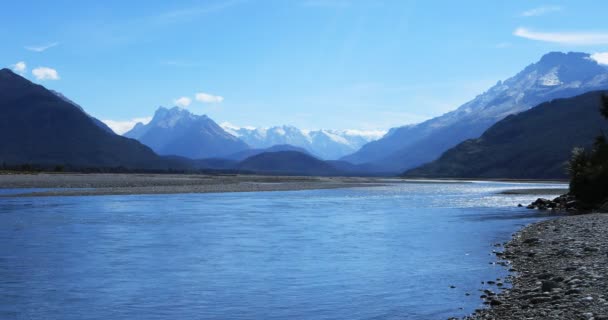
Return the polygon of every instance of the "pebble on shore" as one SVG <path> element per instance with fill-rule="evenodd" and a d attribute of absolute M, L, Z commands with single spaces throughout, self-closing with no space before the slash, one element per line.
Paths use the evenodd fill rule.
<path fill-rule="evenodd" d="M 608 243 L 605 238 L 608 233 L 608 214 L 589 214 L 587 215 L 567 216 L 530 225 L 516 234 L 499 257 L 511 262 L 517 275 L 511 277 L 513 287 L 497 295 L 486 295 L 486 302 L 491 307 L 487 309 L 481 309 L 465 319 L 564 319 L 608 320 Z"/>

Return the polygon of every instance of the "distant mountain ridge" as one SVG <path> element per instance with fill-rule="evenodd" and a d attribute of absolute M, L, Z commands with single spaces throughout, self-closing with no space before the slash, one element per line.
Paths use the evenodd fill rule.
<path fill-rule="evenodd" d="M 608 131 L 608 123 L 600 115 L 601 97 L 607 91 L 597 91 L 570 98 L 558 99 L 545 103 L 516 115 L 511 115 L 493 125 L 478 138 L 465 141 L 447 151 L 437 160 L 406 172 L 405 176 L 418 177 L 447 178 L 501 178 L 538 179 L 567 178 L 565 162 L 570 158 L 573 147 L 590 147 L 596 136 Z"/>
<path fill-rule="evenodd" d="M 267 128 L 246 128 L 237 127 L 227 124 L 222 124 L 222 127 L 228 132 L 242 140 L 253 148 L 263 149 L 277 145 L 290 145 L 302 148 L 314 155 L 320 158 L 328 160 L 338 159 L 345 155 L 355 152 L 364 145 L 369 142 L 380 138 L 385 133 L 380 131 L 375 131 L 367 132 L 352 130 L 303 130 L 293 126 L 284 125 Z"/>
<path fill-rule="evenodd" d="M 253 156 L 264 153 L 269 152 L 290 151 L 294 151 L 309 155 L 311 154 L 306 150 L 302 148 L 289 145 L 275 145 L 269 148 L 261 149 L 249 149 L 225 156 L 224 158 L 228 160 L 241 161 Z"/>
<path fill-rule="evenodd" d="M 329 163 L 325 161 L 316 158 L 304 153 L 295 151 L 279 151 L 275 152 L 266 152 L 252 156 L 240 162 L 236 167 L 240 170 L 250 171 L 265 174 L 298 175 L 338 175 L 342 172 Z"/>
<path fill-rule="evenodd" d="M 125 137 L 136 139 L 148 146 L 160 155 L 176 155 L 196 159 L 221 157 L 249 149 L 247 144 L 225 131 L 211 119 L 204 115 L 196 115 L 184 109 L 177 107 L 169 109 L 159 106 L 151 121 L 147 124 L 138 123 L 129 131 L 124 134 Z"/>
<path fill-rule="evenodd" d="M 543 102 L 558 98 L 567 98 L 591 91 L 608 89 L 608 69 L 592 60 L 589 54 L 552 52 L 545 55 L 536 63 L 530 65 L 516 75 L 504 81 L 500 81 L 487 91 L 453 111 L 416 125 L 410 125 L 392 129 L 382 138 L 364 145 L 360 150 L 341 159 L 357 164 L 370 163 L 376 167 L 395 172 L 403 171 L 437 159 L 443 152 L 465 140 L 479 137 L 486 129 L 507 116 L 527 110 Z"/>

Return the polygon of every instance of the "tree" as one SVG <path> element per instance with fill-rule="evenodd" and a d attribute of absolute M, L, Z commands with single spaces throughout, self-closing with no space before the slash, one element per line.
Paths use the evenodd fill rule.
<path fill-rule="evenodd" d="M 582 206 L 589 209 L 598 208 L 608 201 L 608 141 L 604 133 L 603 131 L 595 140 L 592 151 L 588 152 L 580 148 L 573 149 L 573 155 L 569 162 L 568 168 L 570 175 L 570 192 L 581 202 Z M 608 119 L 608 95 L 602 95 L 601 102 L 600 112 L 604 118 Z"/>
<path fill-rule="evenodd" d="M 604 118 L 608 119 L 608 95 L 603 95 L 602 98 L 602 106 L 600 107 L 600 111 Z"/>

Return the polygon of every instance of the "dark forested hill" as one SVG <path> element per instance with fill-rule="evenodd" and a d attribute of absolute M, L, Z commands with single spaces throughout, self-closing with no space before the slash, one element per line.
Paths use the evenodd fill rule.
<path fill-rule="evenodd" d="M 169 167 L 171 162 L 159 157 L 149 148 L 134 140 L 122 137 L 106 130 L 80 108 L 42 86 L 37 85 L 7 69 L 1 69 L 0 77 L 0 163 L 7 165 L 33 164 L 38 165 L 68 165 L 76 167 L 119 167 L 143 169 L 164 169 Z"/>
<path fill-rule="evenodd" d="M 272 174 L 314 175 L 336 175 L 340 173 L 335 167 L 328 163 L 313 157 L 307 154 L 295 151 L 280 151 L 278 152 L 266 152 L 248 158 L 238 164 L 238 169 L 259 173 Z"/>
<path fill-rule="evenodd" d="M 596 137 L 603 132 L 608 133 L 608 123 L 600 115 L 599 110 L 603 91 L 596 91 L 570 98 L 553 100 L 521 113 L 509 116 L 489 128 L 480 138 L 468 140 L 447 151 L 437 160 L 406 172 L 405 176 L 426 177 L 494 178 L 563 178 L 567 176 L 565 163 L 570 157 L 573 147 L 589 147 Z"/>

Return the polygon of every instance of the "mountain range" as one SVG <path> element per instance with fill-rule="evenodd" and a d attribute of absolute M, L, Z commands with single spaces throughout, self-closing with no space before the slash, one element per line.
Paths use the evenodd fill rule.
<path fill-rule="evenodd" d="M 6 167 L 30 164 L 47 166 L 68 165 L 73 168 L 122 168 L 142 170 L 223 170 L 288 174 L 361 175 L 399 173 L 405 172 L 409 176 L 442 177 L 486 177 L 543 178 L 564 177 L 563 164 L 573 146 L 587 146 L 598 130 L 604 128 L 594 111 L 600 91 L 608 89 L 608 69 L 584 53 L 554 53 L 548 54 L 516 75 L 496 85 L 454 111 L 416 125 L 394 128 L 377 140 L 382 135 L 354 131 L 320 130 L 308 131 L 289 126 L 266 128 L 239 128 L 225 124 L 220 126 L 207 116 L 193 114 L 182 108 L 158 108 L 150 122 L 138 124 L 123 136 L 115 134 L 103 123 L 85 112 L 83 108 L 60 93 L 46 89 L 6 69 L 0 70 L 0 133 L 5 138 L 0 141 L 0 162 Z M 353 153 L 334 161 L 348 152 Z"/>
<path fill-rule="evenodd" d="M 304 130 L 291 126 L 284 125 L 267 128 L 241 128 L 226 123 L 219 125 L 211 119 L 205 115 L 196 115 L 185 109 L 177 107 L 169 108 L 159 107 L 148 124 L 138 123 L 123 136 L 136 139 L 148 146 L 160 155 L 176 155 L 195 159 L 215 157 L 232 158 L 245 154 L 257 154 L 264 150 L 278 146 L 291 146 L 321 159 L 334 160 L 357 151 L 362 146 L 369 142 L 379 138 L 383 135 L 383 131 L 331 130 Z M 269 151 L 286 151 L 285 147 L 279 147 Z"/>
<path fill-rule="evenodd" d="M 267 148 L 277 145 L 290 145 L 301 148 L 322 159 L 331 160 L 335 160 L 359 150 L 365 144 L 380 138 L 385 133 L 381 131 L 336 130 L 305 130 L 292 126 L 284 125 L 265 128 L 238 127 L 225 123 L 221 125 L 227 132 L 239 138 L 253 148 Z"/>
<path fill-rule="evenodd" d="M 597 91 L 570 98 L 556 99 L 515 115 L 508 116 L 491 127 L 478 138 L 465 141 L 447 151 L 437 160 L 406 172 L 405 176 L 423 177 L 494 178 L 533 179 L 548 179 L 567 178 L 566 163 L 571 156 L 573 148 L 578 147 L 590 148 L 596 137 L 608 131 L 608 124 L 600 115 L 601 98 L 605 91 Z"/>
<path fill-rule="evenodd" d="M 525 111 L 543 102 L 558 98 L 572 97 L 590 91 L 608 89 L 608 71 L 606 67 L 599 64 L 586 53 L 569 53 L 553 52 L 545 55 L 537 62 L 530 65 L 516 75 L 504 81 L 500 81 L 487 91 L 453 111 L 421 123 L 392 129 L 382 138 L 364 145 L 360 150 L 341 159 L 357 164 L 368 163 L 375 167 L 394 172 L 401 172 L 434 160 L 447 150 L 468 139 L 477 138 L 492 125 L 510 115 Z"/>
<path fill-rule="evenodd" d="M 249 173 L 312 175 L 330 175 L 347 174 L 353 170 L 344 171 L 328 162 L 320 160 L 308 154 L 305 150 L 291 146 L 276 146 L 267 149 L 253 150 L 237 138 L 227 133 L 211 120 L 204 116 L 195 116 L 184 110 L 159 108 L 150 124 L 134 127 L 130 134 L 143 140 L 155 138 L 164 135 L 184 138 L 189 134 L 195 135 L 193 141 L 160 140 L 155 146 L 169 154 L 178 147 L 193 148 L 193 155 L 209 154 L 213 151 L 219 154 L 227 154 L 236 151 L 249 151 L 236 160 L 212 158 L 200 159 L 191 159 L 173 155 L 161 156 L 137 140 L 115 134 L 102 122 L 86 113 L 79 105 L 59 93 L 33 83 L 8 69 L 1 69 L 0 75 L 0 136 L 0 168 L 39 168 L 47 170 L 59 167 L 71 170 L 117 170 L 192 171 L 196 172 L 214 170 Z"/>
<path fill-rule="evenodd" d="M 177 107 L 169 109 L 160 106 L 156 111 L 152 119 L 148 124 L 138 123 L 123 136 L 135 139 L 148 146 L 161 155 L 175 155 L 195 159 L 222 157 L 245 150 L 250 149 L 246 143 L 225 131 L 211 119 L 204 115 L 196 115 L 184 109 Z"/>

